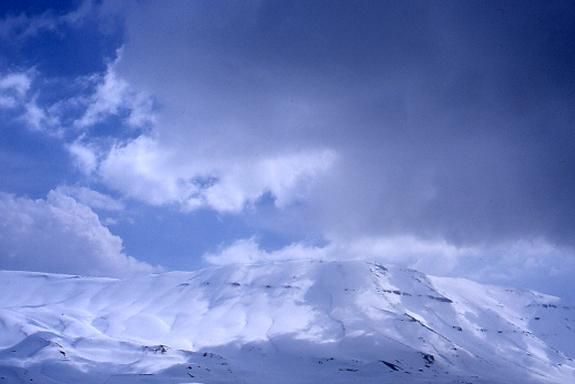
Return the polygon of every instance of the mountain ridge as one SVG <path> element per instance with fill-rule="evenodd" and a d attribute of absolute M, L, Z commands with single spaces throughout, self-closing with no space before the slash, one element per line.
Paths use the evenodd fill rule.
<path fill-rule="evenodd" d="M 122 279 L 25 272 L 0 271 L 0 366 L 0 377 L 15 383 L 38 381 L 44 383 L 254 383 L 375 383 L 399 381 L 409 383 L 572 383 L 575 379 L 575 308 L 555 297 L 536 292 L 481 284 L 465 279 L 428 276 L 417 271 L 365 261 L 324 261 L 296 260 L 290 261 L 214 267 L 188 272 L 170 272 Z"/>

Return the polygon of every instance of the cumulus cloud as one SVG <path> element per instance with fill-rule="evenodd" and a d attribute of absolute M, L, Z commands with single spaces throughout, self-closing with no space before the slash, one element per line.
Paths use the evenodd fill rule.
<path fill-rule="evenodd" d="M 180 177 L 178 168 L 182 166 L 182 162 L 177 162 L 167 150 L 161 150 L 155 139 L 145 136 L 140 137 L 124 145 L 115 145 L 102 161 L 99 167 L 99 173 L 105 183 L 128 196 L 151 204 L 158 205 L 177 202 L 184 200 L 196 189 L 192 183 L 187 183 Z M 176 168 L 171 168 L 172 163 Z"/>
<path fill-rule="evenodd" d="M 87 206 L 59 191 L 50 191 L 46 199 L 37 200 L 4 194 L 0 195 L 0 268 L 14 270 L 25 270 L 103 276 L 122 276 L 138 273 L 153 272 L 154 268 L 125 254 L 121 239 L 110 232 L 100 221 L 97 215 Z"/>
<path fill-rule="evenodd" d="M 241 212 L 246 206 L 254 203 L 266 193 L 270 193 L 275 200 L 277 206 L 281 207 L 302 198 L 305 194 L 305 187 L 313 182 L 314 178 L 329 169 L 334 163 L 336 156 L 331 150 L 314 150 L 293 152 L 264 156 L 251 156 L 247 154 L 240 158 L 229 158 L 214 156 L 207 158 L 198 158 L 174 147 L 164 146 L 157 139 L 147 136 L 141 136 L 127 144 L 115 146 L 100 164 L 99 173 L 104 183 L 128 196 L 155 205 L 176 204 L 186 211 L 204 207 L 223 212 Z"/>
<path fill-rule="evenodd" d="M 268 191 L 275 200 L 275 206 L 282 208 L 297 200 L 304 200 L 306 196 L 306 187 L 310 186 L 314 180 L 326 172 L 334 165 L 336 154 L 329 150 L 311 150 L 267 157 L 250 161 L 249 158 L 238 164 L 225 164 L 221 170 L 212 173 L 218 180 L 212 185 L 205 188 L 202 194 L 191 201 L 192 207 L 197 204 L 204 204 L 223 212 L 239 212 L 245 207 L 246 203 L 253 203 Z"/>

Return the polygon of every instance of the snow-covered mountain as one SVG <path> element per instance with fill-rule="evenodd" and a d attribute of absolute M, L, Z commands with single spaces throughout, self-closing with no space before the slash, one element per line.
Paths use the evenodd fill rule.
<path fill-rule="evenodd" d="M 430 277 L 416 271 L 358 261 L 338 262 L 294 261 L 263 264 L 226 266 L 190 272 L 172 272 L 120 280 L 24 272 L 0 272 L 0 383 L 107 383 L 475 383 L 575 383 L 575 308 L 554 297 L 532 292 L 483 285 L 464 279 Z"/>

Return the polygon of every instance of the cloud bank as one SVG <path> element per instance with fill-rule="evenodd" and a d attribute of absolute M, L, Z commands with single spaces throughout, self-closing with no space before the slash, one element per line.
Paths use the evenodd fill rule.
<path fill-rule="evenodd" d="M 399 236 L 395 237 L 366 237 L 343 241 L 333 241 L 323 245 L 312 245 L 301 243 L 293 243 L 282 248 L 270 250 L 264 249 L 255 238 L 240 239 L 225 246 L 220 246 L 217 251 L 204 254 L 203 259 L 210 265 L 254 264 L 295 260 L 367 260 L 419 270 L 431 274 L 440 275 L 462 276 L 495 284 L 512 285 L 544 291 L 563 292 L 564 297 L 575 299 L 575 295 L 569 290 L 572 285 L 572 272 L 575 267 L 575 262 L 569 250 L 557 246 L 542 239 L 524 240 L 512 242 L 478 246 L 456 246 L 443 240 L 423 239 L 411 236 Z"/>

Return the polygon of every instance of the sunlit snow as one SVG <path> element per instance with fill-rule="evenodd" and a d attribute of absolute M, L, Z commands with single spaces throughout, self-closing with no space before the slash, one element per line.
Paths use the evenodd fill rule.
<path fill-rule="evenodd" d="M 462 279 L 431 277 L 413 270 L 387 267 L 363 261 L 330 262 L 300 261 L 225 266 L 190 272 L 172 272 L 125 279 L 95 278 L 26 272 L 0 272 L 0 383 L 196 383 L 575 383 L 575 308 L 554 297 L 533 292 L 483 285 Z"/>

